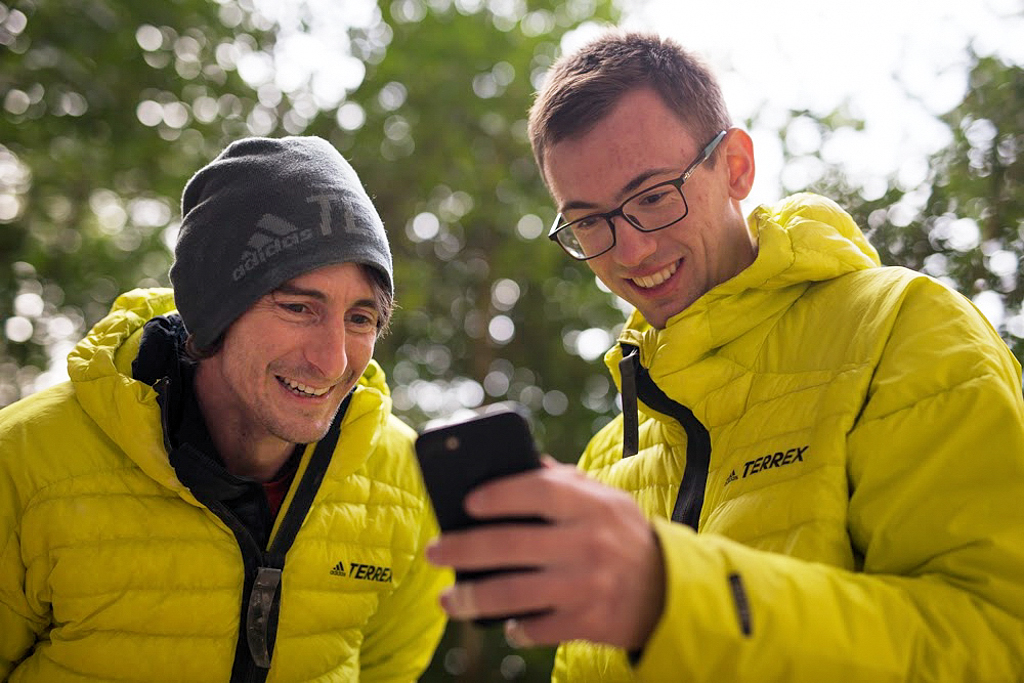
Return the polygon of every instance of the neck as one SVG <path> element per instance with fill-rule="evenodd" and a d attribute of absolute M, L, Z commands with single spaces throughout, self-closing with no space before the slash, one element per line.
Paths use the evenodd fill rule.
<path fill-rule="evenodd" d="M 235 475 L 250 478 L 260 482 L 271 481 L 291 456 L 296 444 L 280 439 L 265 429 L 260 428 L 234 408 L 238 403 L 222 389 L 223 383 L 216 381 L 211 370 L 201 361 L 196 369 L 195 378 L 195 391 L 197 401 L 211 437 L 227 471 Z"/>

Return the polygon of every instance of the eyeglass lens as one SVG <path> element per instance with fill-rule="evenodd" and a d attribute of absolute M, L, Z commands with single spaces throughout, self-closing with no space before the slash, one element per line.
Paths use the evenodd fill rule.
<path fill-rule="evenodd" d="M 655 186 L 628 200 L 621 208 L 621 212 L 632 225 L 645 231 L 658 230 L 682 219 L 687 214 L 687 206 L 680 189 L 673 184 L 666 183 Z M 611 248 L 615 240 L 611 218 L 601 218 L 591 217 L 570 225 L 559 234 L 560 240 L 566 247 L 582 256 L 590 256 L 598 254 Z"/>

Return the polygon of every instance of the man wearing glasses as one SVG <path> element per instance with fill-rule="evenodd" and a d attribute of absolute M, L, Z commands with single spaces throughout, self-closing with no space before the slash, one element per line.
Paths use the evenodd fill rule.
<path fill-rule="evenodd" d="M 739 205 L 751 189 L 755 171 L 751 138 L 732 126 L 715 79 L 702 64 L 673 43 L 653 36 L 612 32 L 555 63 L 530 114 L 535 157 L 559 211 L 550 236 L 573 258 L 584 261 L 609 289 L 635 307 L 606 360 L 621 392 L 623 412 L 592 439 L 576 468 L 551 462 L 541 471 L 482 486 L 465 500 L 471 515 L 546 517 L 546 527 L 508 526 L 445 535 L 427 551 L 432 561 L 462 569 L 531 568 L 452 587 L 441 601 L 456 619 L 532 613 L 505 623 L 509 639 L 522 645 L 561 643 L 553 678 L 576 681 L 1024 681 L 1024 414 L 1020 365 L 971 303 L 918 272 L 880 266 L 877 253 L 848 215 L 831 201 L 804 193 L 744 216 Z"/>

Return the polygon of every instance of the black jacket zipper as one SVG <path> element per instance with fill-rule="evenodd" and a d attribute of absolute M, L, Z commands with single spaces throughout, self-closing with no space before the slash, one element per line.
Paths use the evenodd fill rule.
<path fill-rule="evenodd" d="M 633 415 L 624 417 L 624 457 L 630 456 L 630 442 L 637 442 L 637 397 L 654 410 L 670 417 L 680 423 L 687 435 L 687 450 L 685 467 L 671 518 L 673 522 L 681 523 L 698 530 L 710 466 L 711 445 L 709 432 L 688 407 L 671 399 L 651 378 L 647 369 L 640 365 L 638 348 L 630 345 L 622 345 L 624 357 L 620 365 L 623 375 L 622 385 L 624 394 L 629 386 L 635 387 L 636 396 L 631 398 L 623 397 L 624 413 L 627 405 L 633 405 Z M 744 637 L 751 637 L 752 628 L 749 602 L 741 575 L 734 572 L 727 576 L 739 620 L 740 631 Z"/>
<path fill-rule="evenodd" d="M 227 525 L 235 537 L 243 564 L 244 580 L 240 610 L 239 635 L 230 679 L 231 683 L 263 683 L 269 670 L 257 667 L 249 649 L 245 627 L 249 603 L 259 566 L 263 564 L 263 551 L 246 526 L 223 502 L 203 495 L 198 500 Z M 161 419 L 163 428 L 164 444 L 173 467 L 176 453 L 170 437 L 170 409 L 171 401 L 167 394 L 171 383 L 169 378 L 162 378 L 153 385 L 160 397 Z"/>
<path fill-rule="evenodd" d="M 194 489 L 192 494 L 231 529 L 239 548 L 245 578 L 241 598 L 238 639 L 230 679 L 231 683 L 263 683 L 267 678 L 275 640 L 280 602 L 280 579 L 286 555 L 311 506 L 325 474 L 339 436 L 341 424 L 351 398 L 351 393 L 342 403 L 328 432 L 316 446 L 302 479 L 293 482 L 296 492 L 269 550 L 263 549 L 245 524 L 225 503 Z M 160 403 L 165 445 L 173 467 L 178 470 L 175 461 L 185 455 L 173 447 L 169 435 L 169 401 L 165 394 L 171 382 L 165 378 L 153 385 L 161 398 Z M 251 644 L 256 645 L 259 651 L 255 652 Z"/>
<path fill-rule="evenodd" d="M 695 416 L 689 408 L 671 399 L 651 378 L 647 369 L 640 364 L 638 348 L 624 345 L 624 359 L 632 364 L 638 398 L 653 410 L 666 415 L 680 423 L 687 435 L 686 464 L 673 510 L 671 519 L 697 530 L 704 499 L 710 463 L 711 447 L 709 431 Z M 624 412 L 629 401 L 625 396 L 623 400 Z M 624 422 L 628 423 L 633 416 L 624 417 Z M 628 383 L 623 379 L 624 388 Z"/>

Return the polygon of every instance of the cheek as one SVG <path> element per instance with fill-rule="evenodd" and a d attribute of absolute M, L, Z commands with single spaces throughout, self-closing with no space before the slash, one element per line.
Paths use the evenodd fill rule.
<path fill-rule="evenodd" d="M 586 265 L 595 276 L 598 279 L 610 289 L 615 280 L 609 276 L 613 269 L 610 263 L 612 256 L 612 252 L 587 261 Z"/>
<path fill-rule="evenodd" d="M 365 335 L 367 336 L 350 337 L 346 349 L 350 364 L 353 366 L 352 370 L 357 370 L 360 375 L 371 359 L 375 348 L 376 335 Z"/>
<path fill-rule="evenodd" d="M 224 356 L 224 371 L 229 380 L 235 384 L 251 384 L 260 382 L 270 366 L 281 356 L 281 351 L 276 349 L 270 334 L 228 337 L 223 348 Z"/>
<path fill-rule="evenodd" d="M 225 368 L 225 374 L 229 382 L 236 385 L 250 383 L 253 377 L 256 373 L 255 365 L 256 349 L 235 347 L 232 354 L 226 357 Z"/>

